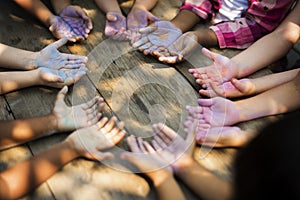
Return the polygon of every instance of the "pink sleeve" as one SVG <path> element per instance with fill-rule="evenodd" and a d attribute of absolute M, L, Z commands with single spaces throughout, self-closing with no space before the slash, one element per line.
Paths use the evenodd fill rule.
<path fill-rule="evenodd" d="M 193 12 L 197 15 L 203 19 L 206 19 L 211 18 L 214 13 L 218 11 L 221 5 L 221 4 L 220 0 L 185 0 L 183 3 L 183 4 L 180 9 L 181 10 L 189 10 Z"/>

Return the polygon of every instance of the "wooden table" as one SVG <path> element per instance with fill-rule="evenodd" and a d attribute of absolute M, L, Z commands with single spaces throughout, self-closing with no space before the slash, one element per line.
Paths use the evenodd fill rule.
<path fill-rule="evenodd" d="M 74 4 L 84 7 L 93 20 L 94 28 L 87 40 L 79 43 L 63 46 L 60 51 L 89 56 L 88 74 L 73 86 L 69 88 L 69 92 L 66 101 L 69 105 L 75 105 L 90 99 L 97 94 L 105 98 L 106 106 L 104 116 L 114 115 L 126 123 L 126 129 L 128 133 L 145 137 L 151 136 L 151 124 L 158 122 L 166 123 L 183 136 L 182 125 L 187 114 L 185 109 L 185 105 L 197 105 L 196 99 L 200 97 L 197 92 L 199 88 L 195 83 L 193 77 L 187 73 L 187 68 L 204 66 L 211 62 L 198 51 L 186 61 L 175 65 L 163 65 L 154 58 L 132 50 L 128 43 L 112 41 L 103 35 L 105 20 L 104 14 L 99 10 L 93 1 L 75 0 Z M 83 159 L 77 159 L 64 167 L 32 193 L 23 198 L 26 199 L 157 199 L 155 192 L 149 181 L 137 174 L 122 172 L 121 170 L 131 171 L 129 167 L 116 163 L 108 165 Z M 33 51 L 38 51 L 55 40 L 47 29 L 26 12 L 9 0 L 2 0 L 0 4 L 0 42 L 12 46 Z M 0 119 L 17 119 L 45 115 L 51 111 L 58 89 L 42 87 L 31 87 L 0 96 Z M 33 157 L 43 150 L 64 139 L 70 133 L 62 133 L 40 139 L 18 146 L 0 152 L 0 171 L 4 170 L 18 162 Z M 210 171 L 227 180 L 231 180 L 231 163 L 236 150 L 232 148 L 216 149 L 207 148 L 198 146 L 195 152 L 195 158 Z M 182 1 L 176 0 L 165 0 L 159 2 L 152 12 L 162 19 L 168 20 L 174 17 Z M 240 124 L 242 128 L 259 129 L 273 118 L 265 118 Z M 198 199 L 190 190 L 180 183 L 187 199 Z M 214 48 L 214 50 L 230 57 L 234 55 L 239 51 L 227 50 L 220 51 Z M 121 4 L 124 12 L 128 12 L 131 2 L 125 2 Z M 121 142 L 119 149 L 127 150 L 126 144 Z M 264 70 L 254 76 L 259 76 L 271 72 Z"/>

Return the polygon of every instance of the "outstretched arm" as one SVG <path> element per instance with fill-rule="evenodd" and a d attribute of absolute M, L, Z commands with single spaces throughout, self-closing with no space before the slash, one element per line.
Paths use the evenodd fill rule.
<path fill-rule="evenodd" d="M 240 64 L 238 76 L 235 78 L 241 78 L 253 73 L 258 70 L 263 68 L 287 54 L 292 47 L 298 40 L 300 36 L 300 18 L 299 16 L 300 4 L 299 1 L 294 8 L 281 24 L 272 32 L 265 36 L 260 39 L 248 48 L 231 59 Z"/>
<path fill-rule="evenodd" d="M 48 27 L 52 24 L 50 24 L 50 19 L 54 17 L 54 14 L 39 0 L 14 0 L 14 1 L 29 12 L 35 16 L 47 27 Z"/>
<path fill-rule="evenodd" d="M 180 200 L 185 199 L 183 194 L 178 184 L 173 176 L 171 167 L 166 165 L 169 165 L 156 151 L 155 147 L 151 145 L 147 142 L 140 138 L 137 138 L 132 135 L 127 138 L 128 144 L 132 152 L 132 153 L 127 152 L 122 154 L 121 158 L 130 162 L 136 166 L 151 179 L 158 195 L 159 200 L 163 200 L 172 199 Z"/>
<path fill-rule="evenodd" d="M 71 5 L 71 0 L 51 0 L 52 5 L 56 13 L 60 13 L 64 8 L 70 5 Z"/>
<path fill-rule="evenodd" d="M 236 105 L 241 108 L 240 115 L 241 121 L 245 121 L 261 117 L 272 115 L 280 114 L 292 111 L 298 109 L 300 106 L 300 73 L 298 72 L 297 76 L 293 80 L 286 83 L 277 87 L 271 89 L 256 96 L 235 102 Z M 260 102 L 259 104 L 256 102 Z"/>
<path fill-rule="evenodd" d="M 153 15 L 150 11 L 155 5 L 157 2 L 157 0 L 151 0 L 147 1 L 141 0 L 136 0 L 127 17 L 127 26 L 129 30 L 137 31 L 141 28 L 145 27 L 148 25 L 148 21 L 153 22 L 153 21 L 157 21 L 160 19 L 159 18 Z"/>
<path fill-rule="evenodd" d="M 49 114 L 44 116 L 36 117 L 25 119 L 11 120 L 5 121 L 4 120 L 0 121 L 0 125 L 2 129 L 0 136 L 0 148 L 6 148 L 20 144 L 28 141 L 34 139 L 59 132 L 63 132 L 72 131 L 76 129 L 85 127 L 90 126 L 98 122 L 102 115 L 102 111 L 104 107 L 103 98 L 96 97 L 89 101 L 89 102 L 74 106 L 71 107 L 67 106 L 64 100 L 67 92 L 67 88 L 65 86 L 58 94 L 52 112 Z"/>
<path fill-rule="evenodd" d="M 109 12 L 116 12 L 121 13 L 121 10 L 117 1 L 118 0 L 108 0 L 110 1 L 104 0 L 95 0 L 95 1 L 97 5 L 105 14 Z"/>
<path fill-rule="evenodd" d="M 266 91 L 270 89 L 278 86 L 288 82 L 294 79 L 299 71 L 299 69 L 291 70 L 279 73 L 276 73 L 260 77 L 251 79 L 245 78 L 239 80 L 234 78 L 229 81 L 224 83 L 220 85 L 212 85 L 205 89 L 199 90 L 199 94 L 210 97 L 222 96 L 227 98 L 231 98 L 244 96 L 255 95 Z"/>
<path fill-rule="evenodd" d="M 67 139 L 60 143 L 55 145 L 29 160 L 21 162 L 5 171 L 0 173 L 0 199 L 14 199 L 19 198 L 26 194 L 48 179 L 64 165 L 78 157 L 83 157 L 100 161 L 105 159 L 112 158 L 112 154 L 108 152 L 104 153 L 99 150 L 107 149 L 112 147 L 116 144 L 124 137 L 125 133 L 123 129 L 124 124 L 121 122 L 119 126 L 115 126 L 116 119 L 114 117 L 107 123 L 107 118 L 103 118 L 100 122 L 93 126 L 78 130 L 72 133 Z M 88 149 L 85 148 L 88 143 Z"/>
<path fill-rule="evenodd" d="M 25 70 L 31 70 L 39 67 L 43 67 L 53 69 L 70 69 L 84 67 L 87 61 L 87 56 L 82 56 L 64 53 L 60 53 L 57 49 L 66 44 L 67 40 L 66 38 L 63 38 L 51 44 L 50 44 L 41 50 L 42 51 L 36 52 L 28 51 L 8 46 L 0 43 L 0 66 L 7 68 L 11 68 Z M 18 55 L 18 58 L 16 59 L 15 55 Z"/>

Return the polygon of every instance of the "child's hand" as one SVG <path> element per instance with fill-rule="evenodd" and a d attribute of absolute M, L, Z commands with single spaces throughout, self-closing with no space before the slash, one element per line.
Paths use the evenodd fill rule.
<path fill-rule="evenodd" d="M 133 47 L 139 47 L 139 50 L 144 52 L 143 53 L 146 55 L 150 53 L 152 53 L 160 47 L 168 48 L 174 41 L 182 35 L 182 34 L 181 30 L 175 27 L 171 22 L 167 21 L 158 21 L 153 24 L 145 28 L 140 29 L 140 33 L 142 34 L 142 38 L 133 44 Z"/>
<path fill-rule="evenodd" d="M 186 134 L 186 139 L 184 139 L 177 133 L 169 127 L 160 123 L 153 125 L 154 135 L 155 133 L 154 140 L 151 142 L 157 151 L 161 152 L 161 156 L 170 164 L 175 174 L 187 165 L 195 161 L 192 156 L 195 145 L 195 133 L 196 123 L 191 125 L 185 129 Z"/>
<path fill-rule="evenodd" d="M 256 86 L 253 82 L 252 80 L 247 78 L 238 80 L 238 79 L 233 78 L 228 82 L 226 82 L 220 85 L 214 85 L 210 86 L 210 85 L 205 89 L 198 90 L 200 94 L 209 97 L 213 97 L 220 96 L 228 98 L 232 98 L 236 97 L 247 96 L 252 95 L 256 93 Z"/>
<path fill-rule="evenodd" d="M 169 165 L 168 160 L 167 160 L 161 156 L 161 152 L 157 152 L 155 148 L 147 142 L 145 141 L 141 138 L 140 137 L 136 138 L 136 137 L 132 135 L 127 138 L 127 142 L 132 153 L 129 153 L 129 152 L 121 154 L 121 158 L 130 162 L 139 168 L 139 169 L 142 173 L 146 173 L 152 180 L 152 181 L 157 182 L 157 181 L 173 175 L 172 169 Z"/>
<path fill-rule="evenodd" d="M 49 21 L 50 25 L 49 30 L 52 32 L 53 36 L 59 39 L 62 38 L 66 38 L 71 42 L 76 42 L 78 38 L 78 37 L 69 24 L 60 17 L 58 16 L 52 16 Z"/>
<path fill-rule="evenodd" d="M 131 10 L 127 17 L 127 26 L 129 30 L 134 30 L 138 31 L 141 28 L 143 28 L 147 26 L 148 25 L 148 21 L 152 22 L 160 20 L 159 19 L 159 18 L 155 16 L 150 12 L 147 9 L 135 6 L 131 9 Z"/>
<path fill-rule="evenodd" d="M 88 36 L 88 34 L 91 30 L 93 28 L 91 20 L 82 8 L 78 6 L 68 5 L 70 6 L 66 6 L 59 14 L 60 17 L 71 27 L 73 32 L 76 34 L 77 40 L 82 40 L 87 38 Z"/>
<path fill-rule="evenodd" d="M 213 64 L 209 66 L 205 67 L 201 67 L 196 69 L 189 69 L 189 72 L 196 78 L 196 82 L 202 86 L 204 88 L 208 88 L 209 84 L 217 86 L 234 78 L 238 76 L 238 64 L 226 57 L 216 53 L 214 53 L 203 47 L 202 52 L 202 53 L 213 61 Z"/>
<path fill-rule="evenodd" d="M 57 95 L 57 96 L 52 113 L 55 117 L 57 121 L 57 127 L 58 131 L 73 131 L 71 130 L 87 127 L 96 124 L 99 120 L 101 118 L 104 107 L 103 99 L 99 97 L 95 97 L 91 100 L 89 102 L 74 106 L 71 107 L 67 106 L 64 100 L 66 95 L 68 91 L 68 87 L 63 87 Z"/>
<path fill-rule="evenodd" d="M 146 9 L 142 7 L 136 6 L 134 6 L 131 10 L 127 17 L 127 26 L 129 34 L 130 39 L 132 44 L 139 40 L 141 38 L 141 34 L 139 33 L 139 29 L 142 28 L 146 27 L 148 25 L 148 21 L 151 22 L 158 21 L 159 19 L 159 18 L 155 16 L 150 12 Z"/>
<path fill-rule="evenodd" d="M 85 67 L 80 67 L 82 68 L 70 69 L 61 69 L 55 70 L 57 69 L 43 68 L 39 68 L 35 70 L 37 70 L 37 74 L 38 84 L 41 85 L 53 87 L 57 88 L 61 88 L 64 86 L 68 86 L 73 84 L 79 80 L 80 78 L 86 74 L 87 68 Z"/>
<path fill-rule="evenodd" d="M 130 136 L 127 140 L 130 148 L 133 153 L 126 153 L 122 155 L 122 158 L 127 160 L 131 162 L 139 168 L 143 172 L 147 173 L 148 176 L 153 179 L 157 178 L 156 175 L 161 175 L 162 172 L 155 174 L 155 170 L 165 170 L 165 173 L 170 173 L 175 172 L 183 167 L 187 164 L 193 161 L 192 154 L 193 150 L 195 146 L 194 135 L 194 130 L 188 130 L 186 139 L 181 138 L 177 133 L 167 126 L 160 123 L 153 125 L 153 130 L 155 135 L 151 145 L 140 138 L 135 138 L 134 136 Z"/>
<path fill-rule="evenodd" d="M 85 56 L 74 55 L 72 54 L 60 53 L 57 49 L 66 44 L 67 40 L 67 38 L 63 38 L 49 45 L 43 49 L 39 52 L 35 53 L 34 58 L 33 64 L 35 68 L 39 67 L 43 67 L 57 70 L 60 69 L 72 69 L 84 67 L 87 62 L 87 57 Z"/>
<path fill-rule="evenodd" d="M 183 61 L 183 59 L 191 55 L 192 51 L 199 45 L 197 41 L 197 36 L 192 32 L 187 32 L 182 35 L 172 44 L 167 48 L 160 48 L 153 53 L 154 55 L 158 57 L 159 61 L 166 63 L 172 64 Z"/>
<path fill-rule="evenodd" d="M 96 124 L 92 126 L 85 128 L 77 130 L 70 135 L 66 140 L 70 144 L 72 149 L 73 149 L 81 156 L 91 159 L 100 161 L 105 159 L 109 159 L 113 158 L 113 154 L 109 152 L 100 152 L 106 149 L 111 148 L 117 144 L 124 137 L 126 133 L 123 129 L 124 123 L 121 122 L 116 125 L 117 118 L 113 117 L 107 123 L 108 119 L 104 117 Z"/>
<path fill-rule="evenodd" d="M 222 126 L 218 127 L 202 126 L 198 126 L 196 132 L 196 140 L 198 144 L 211 147 L 238 147 L 242 146 L 248 141 L 251 136 L 253 136 L 253 132 L 249 131 L 245 131 L 236 126 Z"/>
<path fill-rule="evenodd" d="M 126 38 L 126 33 L 125 35 L 126 27 L 126 19 L 121 13 L 117 12 L 108 12 L 106 15 L 106 21 L 105 34 L 106 36 L 110 36 L 114 39 L 119 40 L 125 40 Z"/>
<path fill-rule="evenodd" d="M 187 106 L 188 116 L 185 122 L 185 124 L 190 123 L 197 123 L 197 127 L 200 125 L 207 125 L 212 127 L 229 126 L 237 123 L 241 121 L 243 116 L 241 116 L 241 108 L 232 101 L 229 100 L 224 98 L 218 97 L 213 97 L 215 98 L 205 99 L 198 99 L 198 104 L 200 105 L 195 107 L 193 106 Z"/>

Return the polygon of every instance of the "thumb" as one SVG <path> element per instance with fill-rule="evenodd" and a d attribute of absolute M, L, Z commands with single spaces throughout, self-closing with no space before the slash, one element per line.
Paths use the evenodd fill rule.
<path fill-rule="evenodd" d="M 114 157 L 114 155 L 110 152 L 105 152 L 97 151 L 93 151 L 95 152 L 90 152 L 91 156 L 92 154 L 93 159 L 100 161 L 102 160 L 113 159 Z"/>
<path fill-rule="evenodd" d="M 150 12 L 148 12 L 147 17 L 148 20 L 154 22 L 154 21 L 158 21 L 161 19 L 157 17 Z"/>
<path fill-rule="evenodd" d="M 111 22 L 117 21 L 117 16 L 112 13 L 107 13 L 106 15 L 106 19 L 109 21 L 113 21 Z"/>
<path fill-rule="evenodd" d="M 49 29 L 52 33 L 55 29 L 56 31 L 57 25 L 57 23 L 53 23 L 49 28 Z"/>
<path fill-rule="evenodd" d="M 158 28 L 153 24 L 149 26 L 144 28 L 139 29 L 139 32 L 142 34 L 148 34 L 156 30 Z"/>
<path fill-rule="evenodd" d="M 212 60 L 215 60 L 217 54 L 212 52 L 206 48 L 202 48 L 202 50 L 201 50 L 204 55 Z"/>
<path fill-rule="evenodd" d="M 242 93 L 245 93 L 248 89 L 249 91 L 249 87 L 246 86 L 250 86 L 246 83 L 243 83 L 242 81 L 235 78 L 233 78 L 229 81 L 231 81 L 232 85 Z"/>
<path fill-rule="evenodd" d="M 52 43 L 53 47 L 54 45 L 56 49 L 57 49 L 66 44 L 68 40 L 67 38 L 62 38 L 58 40 L 56 42 Z"/>
<path fill-rule="evenodd" d="M 199 98 L 197 101 L 200 107 L 201 106 L 207 107 L 212 105 L 213 103 L 213 99 L 205 99 Z"/>
<path fill-rule="evenodd" d="M 58 93 L 56 99 L 57 100 L 63 100 L 64 102 L 64 99 L 68 91 L 68 87 L 66 86 L 64 86 Z"/>

